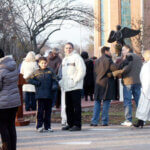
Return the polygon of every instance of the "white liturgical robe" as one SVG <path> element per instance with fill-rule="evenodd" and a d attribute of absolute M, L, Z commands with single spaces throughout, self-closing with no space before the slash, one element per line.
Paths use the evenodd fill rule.
<path fill-rule="evenodd" d="M 138 106 L 136 113 L 136 116 L 137 118 L 142 120 L 145 121 L 149 120 L 150 122 L 150 61 L 149 61 L 145 63 L 142 68 L 140 74 L 141 86 L 142 84 L 141 89 L 141 93 Z"/>

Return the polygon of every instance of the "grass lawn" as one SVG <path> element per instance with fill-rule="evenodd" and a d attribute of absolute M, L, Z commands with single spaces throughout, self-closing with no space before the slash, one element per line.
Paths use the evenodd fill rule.
<path fill-rule="evenodd" d="M 112 125 L 120 125 L 120 123 L 124 121 L 124 110 L 123 103 L 112 103 L 110 107 L 109 116 L 109 124 Z M 83 123 L 87 123 L 90 124 L 93 113 L 92 108 L 91 111 L 82 112 L 82 121 Z M 60 123 L 61 121 L 60 113 L 52 113 L 52 115 L 51 122 L 54 123 Z M 135 117 L 135 112 L 136 108 L 134 102 L 133 104 L 133 123 L 136 122 L 137 119 Z M 35 122 L 35 118 L 37 117 L 33 116 L 29 116 L 31 117 L 27 117 L 28 120 L 29 118 L 31 122 Z M 150 125 L 150 122 L 145 123 L 149 125 Z M 101 123 L 101 122 L 102 121 L 98 122 Z"/>
<path fill-rule="evenodd" d="M 124 110 L 123 103 L 114 103 L 116 104 L 111 104 L 109 114 L 109 124 L 112 125 L 120 125 L 120 123 L 124 121 Z M 90 123 L 92 116 L 93 112 L 91 111 L 87 112 L 83 112 L 82 114 L 82 117 L 83 123 Z M 136 122 L 137 119 L 135 119 L 135 104 L 133 104 L 133 122 Z M 101 121 L 100 122 L 101 124 Z"/>

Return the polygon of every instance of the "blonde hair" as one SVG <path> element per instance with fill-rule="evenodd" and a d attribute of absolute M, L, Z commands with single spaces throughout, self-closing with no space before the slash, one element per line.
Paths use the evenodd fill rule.
<path fill-rule="evenodd" d="M 33 51 L 29 51 L 31 52 L 28 52 L 24 60 L 27 62 L 35 62 L 36 61 L 35 56 L 35 52 Z"/>

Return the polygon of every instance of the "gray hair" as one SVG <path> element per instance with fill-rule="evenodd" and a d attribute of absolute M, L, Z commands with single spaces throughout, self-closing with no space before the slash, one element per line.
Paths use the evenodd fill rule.
<path fill-rule="evenodd" d="M 24 60 L 24 61 L 29 62 L 35 62 L 36 61 L 35 58 L 35 52 L 33 51 L 29 51 L 31 52 L 28 52 Z"/>

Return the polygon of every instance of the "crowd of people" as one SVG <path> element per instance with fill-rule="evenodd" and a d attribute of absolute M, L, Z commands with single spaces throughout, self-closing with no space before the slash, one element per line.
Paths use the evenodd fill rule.
<path fill-rule="evenodd" d="M 51 125 L 51 116 L 52 108 L 57 107 L 61 104 L 62 130 L 75 131 L 79 131 L 82 129 L 81 112 L 81 99 L 83 96 L 86 102 L 90 98 L 91 102 L 94 100 L 93 116 L 91 119 L 91 126 L 98 126 L 100 118 L 100 113 L 102 110 L 101 126 L 109 126 L 109 110 L 112 100 L 118 100 L 118 83 L 120 78 L 122 79 L 123 91 L 125 121 L 120 124 L 124 126 L 128 126 L 143 127 L 145 121 L 150 120 L 150 81 L 149 77 L 150 73 L 150 50 L 145 50 L 143 54 L 144 62 L 141 57 L 134 53 L 133 49 L 129 45 L 124 45 L 122 48 L 121 58 L 113 60 L 110 47 L 103 46 L 101 49 L 101 56 L 97 59 L 89 57 L 88 53 L 84 51 L 80 54 L 74 49 L 74 45 L 69 42 L 65 44 L 64 49 L 65 56 L 62 60 L 59 54 L 59 49 L 55 48 L 49 51 L 46 57 L 39 55 L 41 54 L 36 55 L 33 51 L 29 51 L 18 69 L 15 61 L 12 56 L 5 56 L 3 50 L 0 48 L 0 132 L 2 140 L 2 150 L 8 149 L 9 150 L 16 150 L 16 139 L 15 118 L 18 107 L 21 105 L 17 84 L 18 78 L 18 74 L 22 74 L 25 81 L 23 87 L 25 107 L 25 111 L 37 110 L 36 125 L 36 130 L 39 132 L 47 131 L 48 132 L 53 132 Z M 137 122 L 133 124 L 132 119 L 132 97 L 134 100 L 137 108 L 136 112 Z"/>

